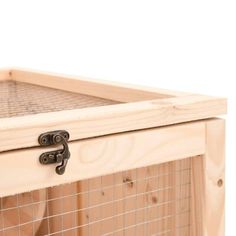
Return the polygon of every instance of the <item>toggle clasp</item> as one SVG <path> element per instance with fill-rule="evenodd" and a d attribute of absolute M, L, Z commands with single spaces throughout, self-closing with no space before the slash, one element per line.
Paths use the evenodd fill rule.
<path fill-rule="evenodd" d="M 70 158 L 70 154 L 67 142 L 68 142 L 69 138 L 69 134 L 68 132 L 63 130 L 58 130 L 60 131 L 54 131 L 41 134 L 38 139 L 40 146 L 46 146 L 63 145 L 63 149 L 58 149 L 60 150 L 46 152 L 40 155 L 39 159 L 40 163 L 44 165 L 57 163 L 61 163 L 61 164 L 57 166 L 55 170 L 57 174 L 61 175 L 64 174 L 67 163 L 69 158 Z"/>

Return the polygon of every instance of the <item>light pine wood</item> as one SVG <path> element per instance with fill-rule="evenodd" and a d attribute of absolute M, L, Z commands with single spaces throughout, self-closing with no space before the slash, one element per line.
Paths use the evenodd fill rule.
<path fill-rule="evenodd" d="M 185 157 L 203 154 L 205 150 L 205 127 L 204 122 L 197 122 L 195 123 L 183 124 L 155 129 L 132 132 L 73 142 L 69 144 L 71 155 L 66 172 L 63 176 L 58 176 L 55 172 L 55 165 L 46 165 L 44 166 L 39 163 L 39 155 L 51 149 L 45 148 L 34 148 L 0 153 L 1 164 L 0 167 L 0 178 L 5 180 L 0 182 L 0 196 L 4 196 L 60 184 L 116 172 L 175 160 L 181 159 Z"/>
<path fill-rule="evenodd" d="M 21 236 L 35 235 L 33 231 L 38 235 L 46 235 L 65 230 L 64 234 L 69 236 L 78 234 L 84 236 L 90 234 L 99 236 L 108 233 L 113 233 L 118 236 L 124 233 L 128 235 L 153 235 L 157 233 L 169 231 L 168 235 L 183 236 L 189 236 L 190 225 L 189 224 L 189 219 L 190 177 L 190 158 L 186 159 L 125 171 L 72 183 L 20 194 L 17 196 L 8 196 L 1 201 L 3 209 L 10 208 L 8 214 L 4 213 L 4 221 L 7 226 L 10 222 L 16 226 L 11 231 L 12 235 L 18 234 L 18 225 L 23 222 L 29 222 L 21 228 Z M 19 223 L 16 218 L 18 209 L 21 221 Z M 40 221 L 39 219 L 44 217 L 50 217 Z M 3 226 L 0 223 L 0 233 Z M 35 217 L 39 220 L 34 222 Z"/>
<path fill-rule="evenodd" d="M 167 235 L 184 236 L 224 236 L 224 169 L 225 127 L 224 120 L 210 118 L 226 113 L 226 99 L 159 89 L 146 88 L 130 85 L 123 85 L 111 82 L 99 81 L 83 77 L 75 77 L 14 69 L 0 70 L 0 81 L 7 80 L 12 80 L 104 98 L 122 102 L 121 104 L 98 107 L 79 109 L 0 119 L 0 189 L 0 197 L 48 187 L 75 181 L 82 180 L 79 184 L 75 184 L 73 191 L 81 191 L 86 188 L 105 187 L 106 183 L 113 181 L 112 175 L 106 176 L 103 175 L 112 174 L 123 171 L 120 181 L 127 176 L 132 179 L 137 178 L 132 170 L 142 167 L 141 175 L 149 178 L 152 174 L 152 165 L 175 161 L 167 166 L 177 173 L 168 180 L 164 179 L 158 182 L 163 188 L 167 185 L 176 186 L 175 191 L 159 194 L 158 198 L 176 199 L 191 195 L 192 199 L 174 203 L 171 209 L 163 207 L 160 211 L 160 218 L 169 212 L 180 215 L 173 218 L 151 223 L 145 228 L 140 226 L 138 232 L 145 234 L 154 234 L 161 231 L 165 225 L 173 230 Z M 55 175 L 55 165 L 42 166 L 38 159 L 41 154 L 51 149 L 38 147 L 38 136 L 42 133 L 59 129 L 67 130 L 70 134 L 69 148 L 71 153 L 66 172 L 63 176 Z M 151 220 L 153 207 L 146 212 L 142 212 L 139 216 L 132 214 L 126 220 L 120 219 L 116 222 L 111 220 L 93 225 L 92 228 L 84 227 L 79 230 L 80 235 L 87 235 L 89 230 L 94 236 L 109 232 L 113 228 L 125 227 L 140 217 L 141 221 Z M 71 217 L 76 220 L 85 224 L 99 215 L 103 217 L 127 210 L 132 205 L 133 201 L 129 201 L 126 205 L 82 211 L 62 218 L 66 228 L 71 222 Z M 93 194 L 85 193 L 80 198 L 64 201 L 65 206 L 69 203 L 73 203 L 74 207 L 84 208 L 93 202 L 104 203 L 106 195 L 111 197 L 111 192 L 106 190 Z M 58 230 L 59 219 L 52 218 L 39 227 L 45 234 Z M 183 167 L 180 163 L 189 163 L 191 168 L 191 174 L 185 172 L 178 176 L 177 171 Z M 47 210 L 51 214 L 61 206 L 62 202 L 58 200 L 49 206 Z M 154 188 L 153 182 L 148 180 L 141 187 L 147 190 Z M 177 188 L 191 178 L 191 188 Z M 127 188 L 117 189 L 117 194 L 124 198 Z M 124 230 L 127 235 L 133 235 L 138 233 L 133 228 Z M 151 200 L 147 197 L 138 202 L 145 207 Z M 47 191 L 49 197 L 57 193 L 57 187 Z M 191 230 L 181 227 L 186 225 L 191 225 Z M 134 194 L 137 189 L 133 188 L 130 193 Z M 32 230 L 30 225 L 24 232 Z M 193 157 L 182 161 L 178 160 L 188 157 Z M 185 211 L 190 206 L 191 213 Z M 72 235 L 71 230 L 64 235 Z"/>
<path fill-rule="evenodd" d="M 191 174 L 190 176 L 191 170 L 191 165 L 190 165 L 192 156 L 188 158 L 178 161 L 176 161 L 172 163 L 172 169 L 173 175 L 171 179 L 172 184 L 175 188 L 173 189 L 172 196 L 170 196 L 170 198 L 175 200 L 175 202 L 173 203 L 171 211 L 175 217 L 172 220 L 171 225 L 172 230 L 173 230 L 172 234 L 176 236 L 189 236 L 190 222 L 189 223 L 190 213 L 190 202 L 191 196 L 190 192 L 191 186 Z"/>
<path fill-rule="evenodd" d="M 162 126 L 201 119 L 205 119 L 217 115 L 226 113 L 226 101 L 225 99 L 196 95 L 185 97 L 181 97 L 150 101 L 115 105 L 101 107 L 89 108 L 58 112 L 19 117 L 1 119 L 0 126 L 0 152 L 20 148 L 38 146 L 38 136 L 42 133 L 53 130 L 66 129 L 70 134 L 70 140 L 75 140 L 121 132 Z"/>
<path fill-rule="evenodd" d="M 225 148 L 225 121 L 221 119 L 216 119 L 206 122 L 206 151 L 204 156 L 195 158 L 193 159 L 192 166 L 193 170 L 192 175 L 192 216 L 191 220 L 192 224 L 192 229 L 191 236 L 224 236 L 224 221 L 225 187 L 224 189 L 225 181 L 224 175 L 225 169 L 225 160 L 224 156 Z"/>
<path fill-rule="evenodd" d="M 89 235 L 89 226 L 88 228 L 89 220 L 89 200 L 90 196 L 88 192 L 89 190 L 89 180 L 87 179 L 83 181 L 78 181 L 77 184 L 78 188 L 78 192 L 79 194 L 77 198 L 79 212 L 78 210 L 78 225 L 84 225 L 84 226 L 79 228 L 78 230 L 78 234 L 82 236 L 85 235 Z M 93 196 L 92 194 L 91 198 Z"/>
<path fill-rule="evenodd" d="M 0 69 L 0 81 L 8 80 L 12 79 L 11 78 L 10 70 L 6 69 L 2 69 L 1 71 Z"/>
<path fill-rule="evenodd" d="M 54 88 L 60 89 L 68 91 L 100 97 L 117 101 L 124 102 L 133 102 L 138 101 L 149 100 L 187 95 L 188 93 L 172 91 L 163 89 L 156 88 L 148 88 L 141 86 L 134 85 L 120 84 L 116 82 L 97 80 L 80 76 L 80 77 L 60 75 L 56 74 L 31 71 L 16 69 L 11 69 L 11 77 L 13 80 Z"/>
<path fill-rule="evenodd" d="M 205 209 L 204 232 L 204 236 L 224 236 L 224 222 L 225 188 L 225 157 L 224 159 L 225 151 L 225 121 L 220 119 L 216 120 L 207 122 L 206 127 L 206 146 L 204 174 L 205 186 Z M 222 185 L 220 184 L 222 180 Z"/>
<path fill-rule="evenodd" d="M 205 204 L 205 192 L 204 187 L 205 189 L 204 168 L 204 156 L 196 156 L 191 159 L 191 169 L 192 167 L 191 180 L 192 183 L 191 188 L 191 197 L 192 195 L 191 202 L 191 232 L 190 236 L 205 236 L 204 233 L 205 210 L 206 205 Z"/>
<path fill-rule="evenodd" d="M 145 167 L 125 171 L 81 181 L 78 183 L 81 185 L 87 185 L 87 180 L 89 183 L 88 197 L 84 196 L 80 197 L 81 203 L 89 199 L 89 204 L 85 207 L 89 209 L 87 215 L 90 232 L 90 234 L 95 235 L 113 234 L 116 235 L 155 235 L 155 234 L 168 231 L 168 235 L 183 236 L 189 236 L 190 224 L 189 225 L 190 205 L 189 203 L 190 199 L 190 158 L 181 160 Z M 84 222 L 78 222 L 81 225 L 80 236 L 86 236 Z M 171 224 L 174 219 L 176 224 Z M 100 221 L 96 223 L 92 222 Z"/>
<path fill-rule="evenodd" d="M 105 135 L 109 134 L 163 126 L 179 123 L 209 118 L 226 113 L 226 99 L 199 95 L 186 94 L 156 89 L 136 88 L 136 86 L 130 86 L 107 82 L 95 81 L 90 79 L 70 77 L 13 69 L 9 71 L 2 71 L 2 78 L 7 74 L 14 80 L 46 86 L 54 88 L 64 89 L 69 91 L 97 96 L 126 102 L 127 103 L 107 106 L 80 109 L 68 110 L 16 117 L 0 119 L 0 152 L 16 149 L 38 146 L 38 136 L 42 133 L 52 130 L 66 129 L 70 134 L 70 141 L 75 140 Z"/>
<path fill-rule="evenodd" d="M 106 212 L 103 212 L 102 206 L 98 206 L 102 204 L 103 200 L 102 189 L 101 184 L 102 186 L 102 178 L 100 175 L 100 177 L 89 179 L 88 182 L 89 186 L 88 187 L 88 206 L 92 207 L 88 210 L 88 223 L 93 222 L 99 221 L 99 219 L 103 218 L 102 215 Z M 89 231 L 88 235 L 91 235 L 98 236 L 102 235 L 102 226 L 101 222 L 97 222 L 99 223 L 94 223 L 88 226 Z"/>

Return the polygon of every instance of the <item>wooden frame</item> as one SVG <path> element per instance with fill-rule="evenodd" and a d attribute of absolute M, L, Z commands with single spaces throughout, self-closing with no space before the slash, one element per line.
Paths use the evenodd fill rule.
<path fill-rule="evenodd" d="M 123 104 L 112 105 L 101 107 L 96 107 L 40 114 L 23 117 L 4 118 L 0 119 L 0 152 L 14 149 L 38 146 L 38 134 L 45 132 L 52 128 L 56 130 L 62 129 L 66 126 L 71 135 L 71 140 L 75 140 L 128 131 L 162 126 L 191 121 L 209 118 L 226 113 L 226 99 L 213 97 L 175 92 L 159 89 L 136 88 L 138 86 L 131 86 L 123 85 L 107 82 L 100 82 L 88 79 L 77 77 L 68 77 L 13 69 L 8 71 L 1 72 L 2 78 L 24 82 L 56 88 L 111 99 L 124 102 Z M 136 122 L 132 122 L 135 118 Z"/>
<path fill-rule="evenodd" d="M 203 156 L 194 158 L 192 162 L 193 173 L 192 178 L 193 185 L 192 194 L 192 222 L 193 228 L 191 236 L 196 236 L 200 235 L 213 236 L 213 235 L 220 236 L 224 236 L 224 221 L 225 213 L 224 215 L 225 193 L 224 187 L 225 175 L 225 124 L 224 120 L 218 119 L 206 122 L 206 148 Z"/>
<path fill-rule="evenodd" d="M 103 137 L 72 142 L 69 146 L 72 157 L 68 164 L 66 173 L 63 176 L 63 178 L 55 174 L 54 165 L 43 166 L 39 163 L 38 159 L 44 148 L 33 148 L 8 152 L 0 154 L 1 162 L 6 164 L 0 165 L 0 173 L 8 180 L 1 183 L 0 197 L 6 195 L 34 190 L 69 182 L 113 173 L 126 170 L 180 159 L 201 154 L 203 154 L 205 149 L 205 129 L 204 122 L 193 123 L 140 131 L 106 136 Z M 118 154 L 116 150 L 120 150 Z M 23 184 L 27 181 L 27 185 Z M 13 170 L 10 173 L 9 169 Z"/>
<path fill-rule="evenodd" d="M 68 77 L 15 69 L 0 71 L 0 80 L 13 80 L 90 95 L 122 102 L 121 104 L 98 107 L 55 112 L 18 117 L 0 119 L 0 158 L 1 162 L 0 169 L 0 197 L 80 180 L 135 168 L 193 157 L 191 161 L 192 170 L 191 179 L 191 236 L 224 236 L 224 136 L 225 128 L 224 120 L 211 118 L 226 113 L 226 99 L 157 89 L 140 88 L 135 86 L 123 85 L 107 82 L 101 82 L 85 78 Z M 69 145 L 72 156 L 68 165 L 68 170 L 63 177 L 56 175 L 53 170 L 56 166 L 43 166 L 39 163 L 38 158 L 45 148 L 38 147 L 38 136 L 45 131 L 65 129 L 72 135 Z"/>
<path fill-rule="evenodd" d="M 115 135 L 75 142 L 70 145 L 71 152 L 73 157 L 69 164 L 67 173 L 62 177 L 55 175 L 51 166 L 42 168 L 38 162 L 38 156 L 42 153 L 42 148 L 33 148 L 24 150 L 7 152 L 0 155 L 1 161 L 0 172 L 4 177 L 5 181 L 1 181 L 1 187 L 0 196 L 5 196 L 17 193 L 24 192 L 56 185 L 108 174 L 120 171 L 154 164 L 158 164 L 170 161 L 182 159 L 191 156 L 197 156 L 192 159 L 192 192 L 191 219 L 192 225 L 191 236 L 224 236 L 224 120 L 218 119 L 177 125 L 161 128 Z M 119 155 L 115 156 L 116 150 L 120 150 Z M 94 158 L 94 152 L 97 154 Z M 18 166 L 24 167 L 19 169 Z"/>

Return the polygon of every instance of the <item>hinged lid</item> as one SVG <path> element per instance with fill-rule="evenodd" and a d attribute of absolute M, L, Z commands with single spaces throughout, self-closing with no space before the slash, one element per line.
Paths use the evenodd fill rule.
<path fill-rule="evenodd" d="M 13 69 L 0 71 L 0 152 L 24 148 L 39 146 L 38 139 L 39 135 L 46 132 L 57 130 L 67 130 L 70 134 L 70 141 L 116 133 L 168 125 L 190 121 L 209 118 L 227 113 L 226 112 L 226 99 L 171 91 L 160 89 L 156 89 L 142 88 L 134 86 L 122 85 L 109 82 L 98 81 L 80 77 L 71 77 Z"/>

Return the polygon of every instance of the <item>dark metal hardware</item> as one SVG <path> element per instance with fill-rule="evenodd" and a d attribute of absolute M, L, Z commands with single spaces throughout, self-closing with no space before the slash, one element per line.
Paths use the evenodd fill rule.
<path fill-rule="evenodd" d="M 40 163 L 44 165 L 57 163 L 61 163 L 61 164 L 57 166 L 55 170 L 57 174 L 61 175 L 64 174 L 67 163 L 69 158 L 70 158 L 70 154 L 67 142 L 68 142 L 69 138 L 69 134 L 68 132 L 63 130 L 58 130 L 60 131 L 55 131 L 44 133 L 40 135 L 38 140 L 40 145 L 42 146 L 46 146 L 63 145 L 63 149 L 58 149 L 60 150 L 46 152 L 42 154 L 39 158 Z"/>

